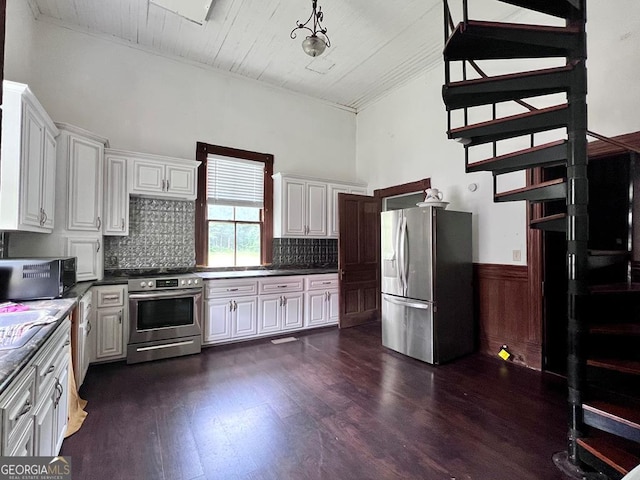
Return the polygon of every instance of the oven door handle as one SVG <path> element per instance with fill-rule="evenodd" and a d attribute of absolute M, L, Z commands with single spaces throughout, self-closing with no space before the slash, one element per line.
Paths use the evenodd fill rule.
<path fill-rule="evenodd" d="M 169 297 L 174 298 L 191 297 L 199 295 L 202 293 L 202 289 L 194 289 L 188 290 L 182 289 L 180 290 L 158 291 L 154 292 L 136 293 L 129 293 L 129 299 L 132 300 L 146 299 L 167 298 Z"/>

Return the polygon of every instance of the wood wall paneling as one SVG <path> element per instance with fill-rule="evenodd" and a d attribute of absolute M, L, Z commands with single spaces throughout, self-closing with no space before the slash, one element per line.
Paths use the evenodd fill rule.
<path fill-rule="evenodd" d="M 480 351 L 486 354 L 496 356 L 502 345 L 507 345 L 513 355 L 512 360 L 516 363 L 540 370 L 542 365 L 542 345 L 541 326 L 539 318 L 530 314 L 529 295 L 530 284 L 527 266 L 487 264 L 474 264 L 475 308 L 478 325 L 479 347 Z"/>

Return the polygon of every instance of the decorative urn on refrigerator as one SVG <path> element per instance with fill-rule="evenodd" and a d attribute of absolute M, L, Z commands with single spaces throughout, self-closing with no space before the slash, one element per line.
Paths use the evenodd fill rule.
<path fill-rule="evenodd" d="M 472 222 L 470 213 L 451 211 L 434 207 L 425 207 L 381 212 L 382 342 L 384 346 L 411 357 L 433 364 L 439 364 L 470 353 L 474 350 L 475 338 L 472 302 Z"/>

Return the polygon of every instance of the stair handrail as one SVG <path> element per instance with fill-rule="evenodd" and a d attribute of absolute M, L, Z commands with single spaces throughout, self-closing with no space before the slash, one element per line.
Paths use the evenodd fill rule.
<path fill-rule="evenodd" d="M 626 143 L 606 136 L 587 129 L 586 133 L 589 136 L 624 149 L 628 151 L 640 154 L 640 147 L 636 147 Z M 455 31 L 455 26 L 447 0 L 443 0 L 445 12 L 445 43 L 454 29 Z M 463 66 L 467 63 L 473 68 L 480 77 L 485 78 L 491 77 L 484 72 L 480 66 L 473 60 L 463 60 Z M 531 111 L 536 111 L 540 109 L 520 99 L 514 100 L 514 102 Z M 463 22 L 468 23 L 468 5 L 467 0 L 463 0 Z M 466 68 L 463 67 L 464 76 L 466 81 Z M 466 125 L 467 110 L 465 107 L 465 123 Z M 449 83 L 450 77 L 445 80 Z M 533 133 L 532 136 L 532 147 L 533 145 Z M 494 146 L 494 157 L 495 155 L 495 144 Z M 449 76 L 447 68 L 447 78 Z M 449 129 L 451 128 L 449 119 Z M 450 114 L 447 116 L 450 118 Z"/>

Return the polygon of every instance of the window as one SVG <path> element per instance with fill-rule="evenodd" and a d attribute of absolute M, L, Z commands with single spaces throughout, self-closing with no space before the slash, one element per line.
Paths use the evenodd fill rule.
<path fill-rule="evenodd" d="M 198 265 L 212 267 L 253 266 L 270 263 L 272 256 L 272 207 L 273 189 L 271 177 L 273 170 L 273 155 L 259 153 L 199 143 L 197 147 L 197 159 L 201 162 L 198 175 L 198 198 L 196 206 L 196 259 Z"/>

